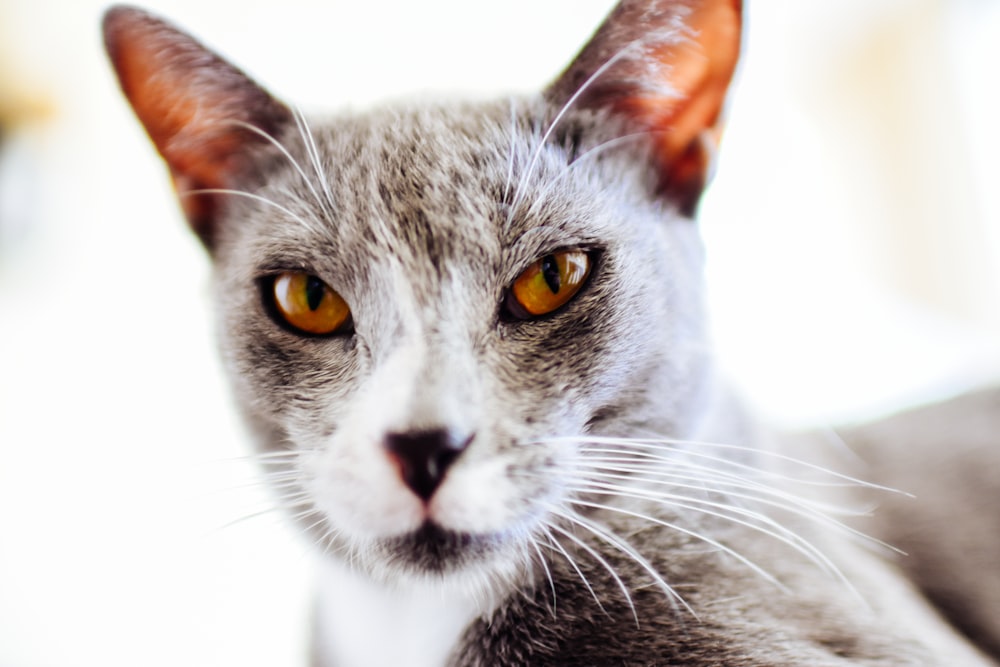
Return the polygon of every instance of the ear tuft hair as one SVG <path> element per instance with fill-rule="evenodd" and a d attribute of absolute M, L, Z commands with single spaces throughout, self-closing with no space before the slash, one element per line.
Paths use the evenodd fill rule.
<path fill-rule="evenodd" d="M 549 100 L 560 107 L 576 97 L 575 103 L 585 108 L 603 109 L 625 120 L 629 130 L 649 131 L 653 137 L 662 194 L 675 202 L 685 214 L 692 216 L 710 175 L 713 155 L 720 139 L 727 92 L 741 52 L 742 0 L 622 0 L 563 74 L 545 91 Z"/>
<path fill-rule="evenodd" d="M 263 136 L 247 127 L 252 126 L 272 136 L 293 118 L 290 111 L 238 69 L 168 23 L 140 9 L 117 5 L 106 12 L 103 23 L 105 45 L 123 91 L 156 147 L 167 163 L 190 224 L 206 245 L 211 248 L 219 198 L 208 194 L 192 197 L 184 195 L 198 190 L 233 188 L 249 176 L 248 151 L 266 142 Z"/>

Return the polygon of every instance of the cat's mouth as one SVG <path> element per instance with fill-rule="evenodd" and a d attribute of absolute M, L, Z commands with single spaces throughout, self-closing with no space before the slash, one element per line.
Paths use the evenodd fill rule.
<path fill-rule="evenodd" d="M 450 530 L 429 519 L 416 530 L 401 536 L 386 539 L 382 543 L 387 559 L 394 565 L 424 573 L 444 573 L 454 571 L 489 556 L 501 542 L 500 537 L 492 534 L 477 534 Z"/>

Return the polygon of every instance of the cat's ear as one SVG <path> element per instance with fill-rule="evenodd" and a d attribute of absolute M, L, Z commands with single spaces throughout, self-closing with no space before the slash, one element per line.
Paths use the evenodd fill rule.
<path fill-rule="evenodd" d="M 106 12 L 103 23 L 105 44 L 122 89 L 158 150 L 168 165 L 184 210 L 193 229 L 208 247 L 212 247 L 220 196 L 196 191 L 236 188 L 253 176 L 253 166 L 249 158 L 254 149 L 266 144 L 265 134 L 273 136 L 293 118 L 290 111 L 236 68 L 169 24 L 139 9 L 117 5 Z"/>
<path fill-rule="evenodd" d="M 621 119 L 627 131 L 649 132 L 654 148 L 662 194 L 675 202 L 685 214 L 692 215 L 710 175 L 713 155 L 721 134 L 726 94 L 741 52 L 742 0 L 622 0 L 563 74 L 545 92 L 550 102 L 558 107 L 569 105 L 606 111 Z"/>

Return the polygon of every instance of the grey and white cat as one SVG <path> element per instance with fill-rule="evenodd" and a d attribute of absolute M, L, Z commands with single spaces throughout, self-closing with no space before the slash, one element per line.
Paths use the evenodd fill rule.
<path fill-rule="evenodd" d="M 980 457 L 1000 444 L 1000 393 L 988 392 L 843 435 L 874 463 L 875 482 L 934 494 L 924 503 L 800 462 L 809 438 L 778 440 L 755 427 L 715 378 L 702 307 L 702 250 L 693 217 L 719 136 L 727 88 L 739 57 L 742 11 L 740 0 L 623 0 L 563 74 L 541 94 L 492 102 L 398 104 L 364 114 L 305 119 L 184 33 L 138 9 L 117 6 L 106 14 L 104 38 L 124 91 L 169 167 L 186 216 L 212 257 L 221 349 L 232 386 L 276 494 L 316 545 L 323 562 L 317 597 L 314 657 L 316 665 L 755 665 L 989 665 L 1000 656 L 1000 540 L 997 460 Z M 862 529 L 914 554 L 907 560 L 837 520 L 832 487 L 855 498 L 877 493 L 886 510 Z M 962 446 L 971 457 L 949 456 Z"/>

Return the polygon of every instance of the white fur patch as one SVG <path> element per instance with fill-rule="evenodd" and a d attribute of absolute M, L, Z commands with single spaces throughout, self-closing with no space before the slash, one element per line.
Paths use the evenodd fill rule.
<path fill-rule="evenodd" d="M 398 588 L 378 584 L 329 559 L 324 559 L 321 571 L 315 643 L 320 667 L 438 667 L 445 664 L 465 628 L 486 610 L 469 596 L 431 582 Z"/>
<path fill-rule="evenodd" d="M 504 471 L 509 462 L 503 458 L 494 458 L 475 461 L 468 464 L 457 464 L 449 473 L 441 487 L 433 498 L 430 507 L 431 517 L 442 526 L 459 532 L 476 533 L 499 533 L 510 529 L 513 523 L 521 519 L 517 511 L 520 507 L 518 489 L 507 477 Z"/>

